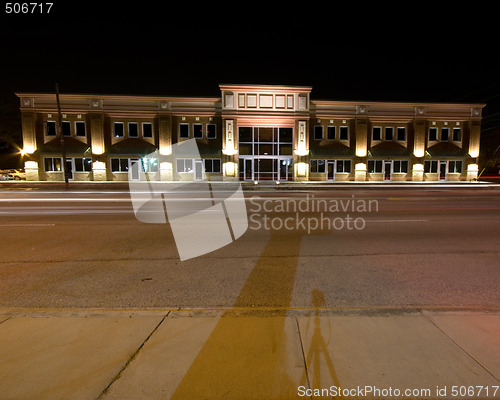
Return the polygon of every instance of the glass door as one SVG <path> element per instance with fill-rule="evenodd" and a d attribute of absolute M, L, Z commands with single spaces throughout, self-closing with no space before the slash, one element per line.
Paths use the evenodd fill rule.
<path fill-rule="evenodd" d="M 392 161 L 384 161 L 384 180 L 391 180 L 392 172 Z"/>

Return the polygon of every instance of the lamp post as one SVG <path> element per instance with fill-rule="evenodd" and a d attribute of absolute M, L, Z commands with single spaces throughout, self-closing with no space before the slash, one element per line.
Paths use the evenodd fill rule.
<path fill-rule="evenodd" d="M 68 182 L 68 177 L 66 161 L 66 153 L 65 148 L 64 137 L 62 129 L 62 117 L 59 96 L 59 90 L 58 83 L 56 83 L 55 86 L 56 93 L 56 97 L 58 112 L 58 128 L 61 146 L 63 162 L 62 163 L 62 169 L 63 171 L 65 184 L 68 185 L 69 181 Z"/>

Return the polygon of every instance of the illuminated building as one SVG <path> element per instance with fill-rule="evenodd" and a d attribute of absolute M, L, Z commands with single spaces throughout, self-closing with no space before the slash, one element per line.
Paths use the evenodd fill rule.
<path fill-rule="evenodd" d="M 178 159 L 175 164 L 149 161 L 142 166 L 155 179 L 165 181 L 199 179 L 204 168 L 209 179 L 253 181 L 412 181 L 469 180 L 477 178 L 481 116 L 484 104 L 458 104 L 336 101 L 310 99 L 312 87 L 264 85 L 230 85 L 222 84 L 220 98 L 61 94 L 62 126 L 69 178 L 76 181 L 119 181 L 128 179 L 128 171 L 132 161 L 158 150 L 160 155 L 171 154 L 171 145 L 188 139 L 196 139 L 202 159 Z M 62 152 L 58 130 L 58 114 L 55 94 L 19 93 L 27 176 L 28 180 L 54 181 L 63 180 Z"/>

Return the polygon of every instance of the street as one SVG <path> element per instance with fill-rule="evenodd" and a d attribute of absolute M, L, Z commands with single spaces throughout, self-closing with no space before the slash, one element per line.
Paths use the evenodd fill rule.
<path fill-rule="evenodd" d="M 196 258 L 180 261 L 169 224 L 151 224 L 140 222 L 135 218 L 128 192 L 118 190 L 99 191 L 61 190 L 13 190 L 0 192 L 0 226 L 3 240 L 0 276 L 0 306 L 6 308 L 233 308 L 310 308 L 315 306 L 313 293 L 321 293 L 321 307 L 337 309 L 350 308 L 498 308 L 500 304 L 500 269 L 498 264 L 500 235 L 500 191 L 492 189 L 419 187 L 415 188 L 361 188 L 308 191 L 302 190 L 246 190 L 245 195 L 249 221 L 248 229 L 239 239 L 220 249 Z"/>

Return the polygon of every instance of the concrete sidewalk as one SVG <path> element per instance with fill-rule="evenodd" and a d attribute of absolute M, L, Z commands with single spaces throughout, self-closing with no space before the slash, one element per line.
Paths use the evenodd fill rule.
<path fill-rule="evenodd" d="M 0 399 L 9 399 L 252 399 L 349 398 L 481 399 L 500 398 L 500 310 L 441 311 L 437 310 L 343 309 L 272 310 L 268 309 L 186 310 L 11 310 L 0 310 Z"/>

